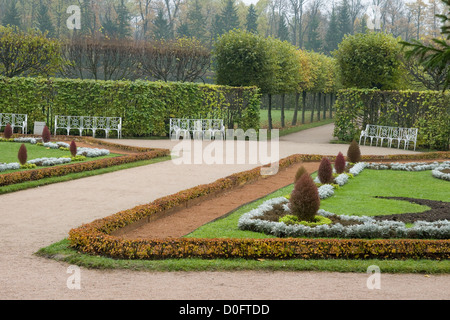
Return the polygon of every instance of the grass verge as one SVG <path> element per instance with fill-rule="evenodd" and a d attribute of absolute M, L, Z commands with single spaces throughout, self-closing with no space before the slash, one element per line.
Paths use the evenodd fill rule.
<path fill-rule="evenodd" d="M 378 259 L 362 260 L 345 260 L 341 259 L 319 260 L 304 260 L 300 259 L 284 260 L 269 260 L 261 259 L 257 260 L 235 259 L 213 259 L 209 260 L 199 259 L 177 259 L 155 260 L 117 260 L 105 257 L 93 256 L 79 253 L 68 247 L 69 241 L 65 239 L 40 250 L 35 254 L 41 257 L 48 258 L 90 269 L 146 271 L 158 272 L 203 271 L 276 271 L 293 272 L 304 271 L 327 272 L 347 272 L 366 273 L 369 266 L 377 265 L 383 273 L 408 273 L 431 274 L 445 274 L 450 272 L 450 261 L 420 260 L 382 260 Z"/>
<path fill-rule="evenodd" d="M 360 260 L 336 259 L 310 259 L 272 260 L 260 259 L 256 260 L 238 259 L 214 259 L 208 260 L 196 259 L 136 260 L 118 260 L 105 257 L 92 256 L 85 254 L 81 254 L 70 248 L 67 238 L 48 247 L 40 249 L 36 255 L 78 265 L 82 267 L 100 269 L 119 269 L 168 272 L 175 271 L 241 271 L 245 270 L 260 271 L 310 271 L 333 272 L 366 272 L 369 266 L 376 265 L 385 273 L 413 273 L 446 274 L 450 273 L 450 261 L 422 260 L 384 260 L 380 259 Z M 292 189 L 292 185 L 281 189 L 265 197 L 250 204 L 245 205 L 223 218 L 217 220 L 203 226 L 187 236 L 192 237 L 216 237 L 255 238 L 272 237 L 267 235 L 251 232 L 238 230 L 236 226 L 239 218 L 242 214 L 256 207 L 268 198 L 282 196 L 288 194 Z M 339 192 L 352 185 L 357 189 L 357 183 L 369 183 L 375 179 L 370 174 L 386 173 L 387 171 L 364 170 L 359 176 L 337 191 Z M 427 177 L 430 172 L 393 172 L 397 174 L 407 174 L 402 177 L 408 181 L 414 174 L 419 180 L 428 178 L 419 176 L 425 173 Z M 431 182 L 439 182 L 440 180 L 432 178 Z M 409 205 L 405 202 L 399 202 L 400 205 Z M 321 202 L 326 203 L 328 199 Z M 414 192 L 421 192 L 419 189 Z M 365 179 L 359 179 L 365 176 Z"/>
<path fill-rule="evenodd" d="M 142 161 L 139 161 L 95 170 L 69 174 L 67 175 L 42 179 L 34 181 L 29 181 L 21 183 L 10 185 L 0 187 L 0 194 L 4 194 L 41 186 L 55 183 L 68 181 L 112 172 L 136 167 L 143 166 L 165 161 L 169 160 L 172 158 L 169 156 Z"/>

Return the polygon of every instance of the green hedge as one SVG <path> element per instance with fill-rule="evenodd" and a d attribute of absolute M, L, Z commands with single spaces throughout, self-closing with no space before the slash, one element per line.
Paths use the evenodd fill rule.
<path fill-rule="evenodd" d="M 200 118 L 220 118 L 225 120 L 226 125 L 230 128 L 237 126 L 245 130 L 251 128 L 259 130 L 259 112 L 260 102 L 258 89 L 254 87 L 238 88 L 191 83 L 135 81 L 105 81 L 50 78 L 51 79 L 16 77 L 16 78 L 0 78 L 0 112 L 7 113 L 19 113 L 28 114 L 28 127 L 32 133 L 34 121 L 46 121 L 52 129 L 55 115 L 92 116 L 100 116 L 123 117 L 123 135 L 128 136 L 147 136 L 152 135 L 163 136 L 169 133 L 169 118 L 173 117 Z"/>
<path fill-rule="evenodd" d="M 360 132 L 367 124 L 419 128 L 418 142 L 419 146 L 440 150 L 448 150 L 450 139 L 450 94 L 437 91 L 386 91 L 362 89 L 347 89 L 338 91 L 336 105 L 336 118 L 334 135 L 341 140 L 348 141 L 354 139 L 358 140 Z"/>

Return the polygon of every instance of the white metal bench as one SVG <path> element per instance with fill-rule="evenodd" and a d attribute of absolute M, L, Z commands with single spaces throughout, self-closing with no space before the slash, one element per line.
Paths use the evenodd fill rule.
<path fill-rule="evenodd" d="M 368 124 L 365 130 L 361 131 L 359 143 L 360 145 L 364 138 L 364 145 L 366 144 L 366 140 L 370 138 L 370 145 L 372 146 L 374 139 L 377 147 L 379 142 L 381 147 L 386 140 L 388 146 L 392 147 L 393 142 L 397 141 L 397 146 L 399 149 L 402 141 L 405 149 L 409 148 L 410 143 L 414 143 L 414 150 L 416 150 L 416 146 L 418 133 L 418 128 L 407 128 L 384 126 L 372 125 Z"/>
<path fill-rule="evenodd" d="M 224 123 L 222 119 L 180 119 L 170 118 L 170 131 L 169 133 L 171 138 L 178 140 L 182 135 L 184 139 L 189 139 L 192 137 L 195 139 L 225 139 L 225 128 Z"/>
<path fill-rule="evenodd" d="M 88 131 L 92 131 L 93 137 L 95 137 L 96 131 L 103 130 L 105 133 L 106 138 L 108 138 L 111 131 L 116 131 L 118 139 L 122 137 L 122 117 L 101 117 L 79 116 L 66 116 L 56 115 L 55 120 L 54 132 L 56 136 L 57 129 L 65 129 L 68 136 L 71 130 L 77 130 L 80 136 L 82 136 L 84 130 Z"/>
<path fill-rule="evenodd" d="M 10 124 L 11 127 L 14 132 L 14 128 L 21 128 L 21 133 L 26 134 L 27 132 L 27 114 L 2 113 L 0 113 L 0 129 L 8 124 Z"/>

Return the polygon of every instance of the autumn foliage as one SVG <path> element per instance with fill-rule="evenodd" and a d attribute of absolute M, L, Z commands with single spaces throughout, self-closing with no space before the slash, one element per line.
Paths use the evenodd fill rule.
<path fill-rule="evenodd" d="M 77 154 L 77 146 L 74 140 L 73 139 L 70 145 L 70 151 L 73 157 L 75 157 Z"/>
<path fill-rule="evenodd" d="M 18 159 L 21 165 L 25 165 L 27 161 L 27 150 L 25 144 L 22 144 L 20 148 L 19 147 L 18 155 Z"/>
<path fill-rule="evenodd" d="M 307 173 L 306 168 L 305 170 L 304 166 L 301 166 L 297 171 L 294 179 L 294 183 L 296 183 L 303 174 Z"/>
<path fill-rule="evenodd" d="M 361 160 L 361 154 L 360 149 L 358 143 L 354 140 L 353 140 L 350 145 L 347 152 L 347 157 L 349 161 L 349 162 L 354 163 L 360 162 Z"/>
<path fill-rule="evenodd" d="M 45 126 L 42 133 L 42 139 L 44 143 L 46 143 L 50 141 L 51 137 L 51 135 L 48 127 L 46 126 Z"/>
<path fill-rule="evenodd" d="M 324 184 L 328 184 L 333 182 L 333 175 L 332 168 L 330 160 L 326 157 L 324 157 L 321 161 L 318 171 L 318 175 L 320 182 Z"/>
<path fill-rule="evenodd" d="M 290 204 L 291 213 L 299 218 L 299 220 L 306 221 L 313 221 L 316 214 L 320 207 L 320 200 L 317 188 L 313 180 L 309 174 L 303 174 L 300 178 L 296 183 L 294 189 L 291 194 L 290 199 Z"/>
<path fill-rule="evenodd" d="M 335 160 L 334 166 L 336 173 L 340 174 L 344 172 L 346 164 L 346 161 L 342 153 L 340 152 L 339 152 Z"/>
<path fill-rule="evenodd" d="M 4 138 L 6 139 L 10 139 L 12 137 L 13 131 L 11 125 L 8 123 L 5 128 L 4 133 Z"/>

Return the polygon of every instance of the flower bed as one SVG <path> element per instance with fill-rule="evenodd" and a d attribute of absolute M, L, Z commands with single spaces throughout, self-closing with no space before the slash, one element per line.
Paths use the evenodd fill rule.
<path fill-rule="evenodd" d="M 291 237 L 316 237 L 357 238 L 375 239 L 380 238 L 437 239 L 450 239 L 450 221 L 425 222 L 421 221 L 416 222 L 413 227 L 407 228 L 404 222 L 390 221 L 379 221 L 367 216 L 356 216 L 338 215 L 321 210 L 318 211 L 318 215 L 329 218 L 344 220 L 346 223 L 339 222 L 331 224 L 324 224 L 312 227 L 300 224 L 288 225 L 282 222 L 277 222 L 259 219 L 266 212 L 272 210 L 275 204 L 281 204 L 285 211 L 286 216 L 290 214 L 290 210 L 288 206 L 288 200 L 284 197 L 279 197 L 267 201 L 257 208 L 243 215 L 240 219 L 238 225 L 239 229 L 244 230 L 258 232 L 284 238 Z"/>
<path fill-rule="evenodd" d="M 266 212 L 273 210 L 276 204 L 285 211 L 279 215 L 290 215 L 288 196 L 268 200 L 257 208 L 243 215 L 239 221 L 238 229 L 264 233 L 279 237 L 328 237 L 351 238 L 415 238 L 450 239 L 450 221 L 446 220 L 431 222 L 419 221 L 415 222 L 413 227 L 406 227 L 406 223 L 389 220 L 379 220 L 365 216 L 361 217 L 355 216 L 338 215 L 322 210 L 318 210 L 318 215 L 329 218 L 344 220 L 347 222 L 345 227 L 341 222 L 311 227 L 300 224 L 288 225 L 283 222 L 266 220 L 262 218 Z M 366 168 L 377 170 L 389 170 L 416 171 L 433 170 L 433 176 L 441 170 L 450 168 L 450 160 L 442 163 L 437 162 L 429 163 L 422 162 L 402 163 L 373 163 L 359 162 L 349 169 L 350 176 L 356 176 Z M 319 197 L 325 199 L 334 195 L 334 186 L 330 184 L 323 184 L 318 187 Z M 349 175 L 341 174 L 335 178 L 335 182 L 340 186 L 344 185 L 348 180 Z M 320 180 L 316 177 L 315 182 L 319 184 Z"/>
<path fill-rule="evenodd" d="M 119 259 L 156 259 L 196 257 L 208 259 L 213 258 L 245 258 L 252 259 L 257 258 L 278 259 L 301 258 L 309 259 L 330 258 L 344 258 L 353 259 L 360 258 L 415 259 L 420 258 L 427 259 L 450 259 L 450 240 L 396 239 L 298 239 L 294 238 L 258 239 L 203 239 L 181 238 L 133 240 L 127 240 L 111 235 L 115 231 L 144 219 L 148 219 L 156 214 L 162 214 L 178 207 L 185 207 L 189 201 L 204 199 L 216 192 L 223 192 L 260 178 L 260 167 L 218 180 L 210 184 L 196 187 L 165 197 L 156 200 L 151 203 L 119 212 L 111 216 L 88 223 L 70 231 L 68 239 L 71 247 L 83 253 L 106 256 Z M 311 161 L 319 161 L 323 156 L 315 155 L 294 155 L 279 161 L 280 168 L 288 167 L 296 163 Z M 423 154 L 428 159 L 448 159 L 450 153 L 434 153 L 434 158 L 429 154 Z M 389 157 L 374 157 L 373 160 L 390 159 Z M 402 159 L 397 155 L 395 159 Z M 372 159 L 367 156 L 363 159 Z"/>
<path fill-rule="evenodd" d="M 156 149 L 124 146 L 117 144 L 106 142 L 89 137 L 71 137 L 61 136 L 58 140 L 68 139 L 83 142 L 87 144 L 95 144 L 102 145 L 116 149 L 137 152 L 134 154 L 124 155 L 116 157 L 108 158 L 77 163 L 68 163 L 61 166 L 42 168 L 17 172 L 5 173 L 0 175 L 0 186 L 5 186 L 28 181 L 33 181 L 51 177 L 62 176 L 72 173 L 95 170 L 134 162 L 153 159 L 170 155 L 170 151 L 166 149 Z M 65 163 L 72 158 L 58 158 L 59 160 L 48 158 L 39 160 L 43 164 L 53 165 L 58 162 Z M 20 137 L 8 140 L 13 142 L 17 138 L 18 140 L 14 142 L 20 142 L 39 143 L 39 138 L 27 137 Z M 19 169 L 21 164 L 12 164 L 0 165 L 0 172 L 12 169 Z M 61 148 L 66 148 L 70 145 L 61 141 L 54 144 Z M 95 151 L 90 155 L 98 154 L 105 154 L 105 151 L 97 151 L 104 149 L 88 148 Z M 83 154 L 84 148 L 78 148 Z M 110 151 L 105 149 L 108 153 Z"/>
<path fill-rule="evenodd" d="M 446 163 L 432 170 L 432 176 L 436 178 L 445 180 L 450 181 L 450 163 Z"/>

